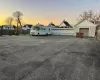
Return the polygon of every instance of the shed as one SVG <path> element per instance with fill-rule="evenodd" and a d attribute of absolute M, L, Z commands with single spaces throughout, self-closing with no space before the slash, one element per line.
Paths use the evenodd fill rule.
<path fill-rule="evenodd" d="M 74 26 L 75 33 L 76 32 L 77 33 L 81 32 L 79 33 L 84 33 L 84 36 L 87 37 L 95 37 L 96 27 L 96 25 L 91 22 L 87 20 L 83 20 L 79 22 Z"/>

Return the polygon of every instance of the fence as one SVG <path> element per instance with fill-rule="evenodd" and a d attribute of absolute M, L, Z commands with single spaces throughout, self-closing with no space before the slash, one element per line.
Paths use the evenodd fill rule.
<path fill-rule="evenodd" d="M 52 35 L 68 35 L 75 36 L 75 33 L 73 28 L 53 28 L 51 29 Z"/>
<path fill-rule="evenodd" d="M 0 30 L 0 35 L 16 35 L 16 30 L 2 30 L 4 29 Z M 25 35 L 30 33 L 30 30 L 22 30 L 22 33 L 21 34 Z M 20 30 L 18 30 L 18 33 L 20 33 Z"/>

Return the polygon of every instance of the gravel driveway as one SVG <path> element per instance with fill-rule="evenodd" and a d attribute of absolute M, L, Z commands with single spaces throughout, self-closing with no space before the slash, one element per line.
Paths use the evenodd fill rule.
<path fill-rule="evenodd" d="M 2 36 L 4 37 L 0 37 L 0 80 L 100 80 L 100 76 L 99 78 L 100 72 L 100 42 L 93 38 L 85 38 L 81 39 L 69 36 L 32 36 Z"/>

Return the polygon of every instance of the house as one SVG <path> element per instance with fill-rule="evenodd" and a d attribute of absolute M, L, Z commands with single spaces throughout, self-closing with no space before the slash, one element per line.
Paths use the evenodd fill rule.
<path fill-rule="evenodd" d="M 56 28 L 55 23 L 54 25 L 52 21 L 48 26 L 48 27 L 55 28 Z"/>
<path fill-rule="evenodd" d="M 27 24 L 23 26 L 22 29 L 25 30 L 30 30 L 32 26 L 31 24 Z"/>
<path fill-rule="evenodd" d="M 75 36 L 75 32 L 73 27 L 66 21 L 65 20 L 58 26 L 60 27 L 52 27 L 51 30 L 52 35 L 68 35 Z"/>
<path fill-rule="evenodd" d="M 96 27 L 96 25 L 91 22 L 87 20 L 83 20 L 79 22 L 74 26 L 75 33 L 76 32 L 77 33 L 81 32 L 79 33 L 84 33 L 84 36 L 87 37 L 95 37 Z"/>
<path fill-rule="evenodd" d="M 14 30 L 14 26 L 4 25 L 3 26 L 3 30 Z"/>

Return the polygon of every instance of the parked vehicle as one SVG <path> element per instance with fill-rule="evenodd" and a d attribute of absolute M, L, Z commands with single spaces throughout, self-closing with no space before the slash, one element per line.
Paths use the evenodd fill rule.
<path fill-rule="evenodd" d="M 30 33 L 32 36 L 37 35 L 51 35 L 51 29 L 49 27 L 39 26 L 33 26 L 30 31 Z"/>

